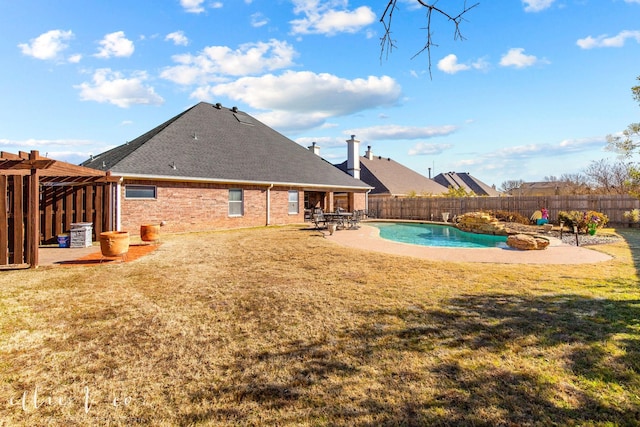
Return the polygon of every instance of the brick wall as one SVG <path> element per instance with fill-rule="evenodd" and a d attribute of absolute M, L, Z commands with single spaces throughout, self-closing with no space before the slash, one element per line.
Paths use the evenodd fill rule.
<path fill-rule="evenodd" d="M 339 193 L 334 196 L 334 208 L 341 208 L 348 211 L 363 210 L 367 210 L 367 198 L 366 193 Z"/>
<path fill-rule="evenodd" d="M 163 232 L 172 233 L 258 226 L 267 225 L 267 192 L 270 192 L 270 225 L 280 225 L 304 222 L 303 192 L 299 190 L 299 212 L 295 214 L 288 214 L 288 191 L 293 188 L 274 187 L 269 190 L 264 186 L 246 186 L 175 182 L 126 180 L 121 190 L 121 229 L 135 235 L 139 234 L 140 226 L 144 224 L 155 224 L 165 221 Z M 153 200 L 125 199 L 125 188 L 126 184 L 153 185 L 157 186 L 157 198 Z M 244 214 L 239 217 L 229 217 L 228 212 L 228 190 L 242 188 L 244 200 Z"/>

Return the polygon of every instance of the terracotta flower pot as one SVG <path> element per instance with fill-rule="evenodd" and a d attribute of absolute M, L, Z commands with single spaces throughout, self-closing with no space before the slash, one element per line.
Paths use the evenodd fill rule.
<path fill-rule="evenodd" d="M 140 237 L 142 241 L 149 242 L 154 242 L 160 239 L 160 224 L 149 224 L 147 225 L 142 225 L 140 228 Z"/>
<path fill-rule="evenodd" d="M 108 231 L 100 233 L 100 244 L 102 255 L 108 257 L 112 257 L 125 255 L 128 252 L 130 239 L 129 236 L 129 232 L 119 231 Z"/>

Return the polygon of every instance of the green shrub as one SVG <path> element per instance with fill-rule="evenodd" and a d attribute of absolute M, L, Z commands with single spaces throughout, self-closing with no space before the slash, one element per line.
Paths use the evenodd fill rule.
<path fill-rule="evenodd" d="M 603 228 L 608 223 L 609 219 L 605 214 L 594 211 L 561 211 L 558 215 L 558 221 L 563 221 L 567 226 L 572 227 L 576 224 L 579 232 L 584 233 L 590 228 Z"/>

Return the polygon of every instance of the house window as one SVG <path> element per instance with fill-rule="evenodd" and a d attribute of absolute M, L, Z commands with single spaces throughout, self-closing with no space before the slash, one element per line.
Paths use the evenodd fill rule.
<path fill-rule="evenodd" d="M 240 189 L 229 189 L 229 216 L 237 217 L 243 215 L 243 191 Z"/>
<path fill-rule="evenodd" d="M 290 190 L 288 193 L 288 213 L 291 214 L 298 214 L 299 212 L 299 195 L 298 191 L 294 190 Z"/>
<path fill-rule="evenodd" d="M 130 199 L 156 199 L 157 197 L 156 186 L 150 185 L 125 185 L 125 198 Z"/>

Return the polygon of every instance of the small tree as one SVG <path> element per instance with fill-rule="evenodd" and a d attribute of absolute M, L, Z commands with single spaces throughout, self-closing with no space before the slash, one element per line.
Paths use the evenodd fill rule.
<path fill-rule="evenodd" d="M 518 189 L 524 182 L 524 180 L 520 179 L 518 180 L 510 180 L 504 181 L 501 185 L 499 189 L 499 191 L 505 193 L 509 193 L 513 190 Z"/>
<path fill-rule="evenodd" d="M 468 191 L 461 187 L 455 188 L 453 186 L 449 186 L 448 188 L 448 192 L 444 193 L 444 197 L 456 198 L 461 197 L 474 197 L 477 195 L 472 190 Z"/>
<path fill-rule="evenodd" d="M 598 161 L 592 161 L 590 165 L 585 169 L 584 173 L 588 180 L 593 192 L 601 194 L 632 194 L 638 192 L 637 186 L 634 186 L 632 176 L 633 166 L 630 162 L 618 161 L 613 161 L 606 159 L 602 159 Z"/>
<path fill-rule="evenodd" d="M 632 123 L 619 135 L 608 135 L 607 138 L 609 150 L 619 153 L 623 158 L 630 159 L 640 148 L 640 123 Z M 636 189 L 640 179 L 640 169 L 634 164 L 630 164 L 630 174 L 629 185 Z M 631 88 L 633 98 L 640 103 L 640 85 Z M 631 190 L 636 197 L 640 197 L 637 190 Z M 635 79 L 640 81 L 640 75 Z"/>

